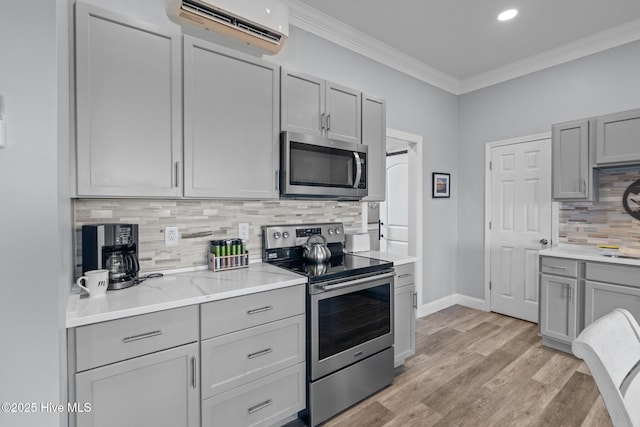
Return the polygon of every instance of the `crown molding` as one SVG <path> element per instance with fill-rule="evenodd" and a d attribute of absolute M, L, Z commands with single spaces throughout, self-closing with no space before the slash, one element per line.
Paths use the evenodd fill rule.
<path fill-rule="evenodd" d="M 459 94 L 462 94 L 480 89 L 531 73 L 558 65 L 635 41 L 640 40 L 640 18 L 626 23 L 577 40 L 547 51 L 543 52 L 486 72 L 461 80 Z"/>
<path fill-rule="evenodd" d="M 640 19 L 632 21 L 555 48 L 480 74 L 463 79 L 458 79 L 408 55 L 356 29 L 297 0 L 284 0 L 289 7 L 290 24 L 315 35 L 431 85 L 456 95 L 460 95 L 490 86 L 537 71 L 548 68 L 638 40 L 640 40 Z"/>
<path fill-rule="evenodd" d="M 289 7 L 290 17 L 290 24 L 359 54 L 397 70 L 408 75 L 451 93 L 458 93 L 460 84 L 458 79 L 416 59 L 358 30 L 297 0 L 285 0 Z"/>

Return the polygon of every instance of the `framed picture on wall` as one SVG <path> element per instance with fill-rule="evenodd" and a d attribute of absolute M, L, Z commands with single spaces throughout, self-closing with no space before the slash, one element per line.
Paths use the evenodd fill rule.
<path fill-rule="evenodd" d="M 446 173 L 432 172 L 432 198 L 450 198 L 450 174 Z"/>

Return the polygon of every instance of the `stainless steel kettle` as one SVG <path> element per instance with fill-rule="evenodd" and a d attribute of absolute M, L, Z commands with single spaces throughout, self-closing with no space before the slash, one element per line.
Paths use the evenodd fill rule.
<path fill-rule="evenodd" d="M 321 235 L 315 235 L 309 237 L 305 245 L 303 245 L 304 249 L 304 257 L 307 261 L 315 263 L 321 263 L 328 262 L 331 257 L 331 252 L 327 246 L 325 237 Z"/>

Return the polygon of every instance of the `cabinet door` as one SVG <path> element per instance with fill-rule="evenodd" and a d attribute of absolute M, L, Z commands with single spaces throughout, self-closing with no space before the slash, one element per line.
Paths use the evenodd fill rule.
<path fill-rule="evenodd" d="M 362 100 L 362 143 L 368 145 L 367 172 L 367 176 L 368 196 L 362 200 L 366 201 L 384 201 L 385 197 L 386 177 L 386 101 L 369 95 L 363 95 Z"/>
<path fill-rule="evenodd" d="M 211 43 L 184 35 L 184 111 L 185 133 L 184 149 L 185 165 L 185 197 L 207 197 L 265 199 L 278 197 L 278 166 L 279 162 L 278 129 L 279 70 L 276 65 L 220 47 Z"/>
<path fill-rule="evenodd" d="M 415 354 L 415 312 L 414 297 L 415 293 L 413 284 L 395 289 L 394 302 L 395 306 L 394 323 L 394 367 L 398 367 L 404 363 L 405 359 Z"/>
<path fill-rule="evenodd" d="M 315 77 L 304 74 L 291 72 L 283 69 L 281 75 L 282 88 L 281 105 L 281 126 L 282 130 L 305 133 L 318 136 L 324 136 L 325 127 L 324 118 L 325 106 L 325 81 Z"/>
<path fill-rule="evenodd" d="M 640 144 L 638 137 L 640 134 L 640 110 L 634 110 L 600 117 L 596 121 L 596 136 L 595 140 L 596 148 L 596 165 L 609 165 L 635 163 L 640 163 Z"/>
<path fill-rule="evenodd" d="M 595 320 L 610 312 L 615 308 L 622 308 L 626 309 L 632 313 L 636 319 L 640 321 L 640 288 L 616 285 L 590 281 L 585 281 L 585 326 L 591 323 Z"/>
<path fill-rule="evenodd" d="M 181 108 L 182 92 L 180 32 L 159 27 L 79 2 L 76 6 L 77 173 L 78 196 L 180 196 L 179 178 L 182 142 L 182 125 Z"/>
<path fill-rule="evenodd" d="M 552 163 L 553 199 L 589 199 L 591 194 L 591 187 L 592 183 L 590 179 L 591 171 L 589 160 L 589 120 L 583 120 L 552 126 Z"/>
<path fill-rule="evenodd" d="M 91 411 L 76 414 L 76 423 L 77 427 L 105 427 L 109 426 L 128 427 L 153 426 L 158 427 L 169 427 L 182 426 L 195 427 L 199 425 L 199 384 L 197 380 L 197 364 L 198 344 L 194 344 L 178 347 L 75 374 L 76 388 L 75 401 L 81 405 L 86 402 L 91 403 Z"/>
<path fill-rule="evenodd" d="M 577 279 L 547 275 L 543 274 L 540 278 L 541 303 L 540 308 L 540 325 L 541 335 L 570 343 L 576 337 L 577 287 Z"/>
<path fill-rule="evenodd" d="M 356 143 L 361 143 L 361 93 L 352 89 L 334 83 L 326 82 L 326 100 L 325 125 L 327 130 L 326 134 L 329 138 L 339 140 Z"/>

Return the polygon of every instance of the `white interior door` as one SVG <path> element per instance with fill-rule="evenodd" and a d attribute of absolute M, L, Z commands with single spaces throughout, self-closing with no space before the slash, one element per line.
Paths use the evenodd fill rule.
<path fill-rule="evenodd" d="M 408 255 L 409 219 L 409 167 L 407 150 L 402 150 L 404 151 L 387 154 L 386 161 L 386 200 L 380 204 L 381 230 L 381 234 L 380 247 L 382 251 L 404 255 Z"/>
<path fill-rule="evenodd" d="M 538 251 L 551 241 L 551 139 L 538 140 L 491 147 L 491 191 L 490 268 L 490 305 L 492 311 L 538 323 Z"/>

